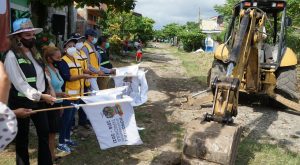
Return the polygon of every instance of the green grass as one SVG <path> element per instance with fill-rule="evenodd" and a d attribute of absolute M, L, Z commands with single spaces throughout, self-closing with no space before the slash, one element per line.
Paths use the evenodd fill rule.
<path fill-rule="evenodd" d="M 177 124 L 175 125 L 173 125 L 173 131 L 175 135 L 176 139 L 176 148 L 179 149 L 183 149 L 183 142 L 185 130 L 186 129 L 182 128 L 183 127 Z"/>
<path fill-rule="evenodd" d="M 280 146 L 271 144 L 260 143 L 252 139 L 246 138 L 241 142 L 239 146 L 238 155 L 236 163 L 236 165 L 244 165 L 246 164 L 253 165 L 296 165 L 300 164 L 300 155 L 284 149 Z"/>
<path fill-rule="evenodd" d="M 206 84 L 208 72 L 211 67 L 213 59 L 213 54 L 203 53 L 189 53 L 181 51 L 179 51 L 176 47 L 172 47 L 171 50 L 172 54 L 179 58 L 182 62 L 183 67 L 186 69 L 188 77 L 195 78 L 195 80 L 201 83 L 202 84 Z"/>

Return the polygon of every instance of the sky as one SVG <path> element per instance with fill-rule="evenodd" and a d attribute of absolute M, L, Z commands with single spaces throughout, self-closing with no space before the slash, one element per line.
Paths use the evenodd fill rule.
<path fill-rule="evenodd" d="M 199 15 L 199 9 L 200 7 L 201 19 L 205 19 L 219 15 L 214 11 L 213 6 L 217 4 L 224 4 L 226 0 L 137 0 L 136 5 L 134 11 L 140 13 L 144 16 L 154 19 L 156 23 L 154 27 L 156 29 L 161 29 L 165 25 L 171 23 L 175 23 L 184 24 L 188 21 L 198 21 Z"/>

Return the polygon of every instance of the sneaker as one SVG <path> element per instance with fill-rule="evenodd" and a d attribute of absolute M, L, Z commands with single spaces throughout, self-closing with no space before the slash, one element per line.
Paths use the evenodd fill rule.
<path fill-rule="evenodd" d="M 66 145 L 69 147 L 77 147 L 78 145 L 75 141 L 69 140 L 64 140 L 66 141 Z"/>
<path fill-rule="evenodd" d="M 59 144 L 57 148 L 57 150 L 61 151 L 62 152 L 71 153 L 71 149 L 65 144 Z"/>

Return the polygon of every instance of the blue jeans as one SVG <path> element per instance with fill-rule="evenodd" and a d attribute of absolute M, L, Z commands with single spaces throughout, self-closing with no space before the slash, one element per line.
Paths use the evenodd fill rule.
<path fill-rule="evenodd" d="M 82 107 L 81 106 L 78 110 L 78 125 L 82 126 L 86 126 L 84 125 L 88 124 L 88 120 L 86 115 Z M 73 118 L 72 121 L 72 126 L 76 126 L 76 122 L 75 118 Z M 85 104 L 85 101 L 84 103 L 81 99 L 79 102 L 81 104 Z M 75 115 L 74 116 L 77 114 L 75 112 Z"/>
<path fill-rule="evenodd" d="M 67 108 L 69 109 L 64 109 L 63 114 L 60 119 L 61 121 L 61 125 L 59 133 L 59 143 L 61 144 L 65 144 L 65 139 L 71 140 L 70 139 L 70 135 L 71 131 L 72 121 L 75 115 L 76 110 L 77 112 L 76 108 Z M 69 106 L 72 104 L 70 103 L 78 104 L 78 101 L 74 101 L 64 100 L 62 104 L 64 105 L 62 106 Z"/>

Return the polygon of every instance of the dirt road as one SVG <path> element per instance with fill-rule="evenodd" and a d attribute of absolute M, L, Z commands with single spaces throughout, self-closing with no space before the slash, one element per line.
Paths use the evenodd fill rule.
<path fill-rule="evenodd" d="M 205 88 L 206 87 L 188 78 L 186 71 L 182 66 L 180 60 L 174 56 L 160 45 L 155 45 L 159 47 L 147 55 L 142 67 L 147 67 L 150 71 L 147 77 L 150 85 L 149 100 L 146 106 L 150 106 L 152 118 L 149 120 L 153 123 L 144 126 L 148 129 L 158 130 L 155 139 L 160 143 L 151 142 L 155 147 L 155 151 L 145 151 L 148 158 L 139 154 L 146 161 L 140 164 L 148 164 L 147 161 L 150 161 L 151 157 L 156 158 L 151 163 L 158 164 L 166 164 L 166 162 L 176 162 L 179 156 L 180 150 L 178 150 L 178 145 L 180 146 L 183 130 L 186 123 L 201 116 L 205 113 L 210 111 L 210 107 L 194 110 L 188 110 L 191 108 L 182 108 L 179 103 L 183 95 L 187 95 Z M 235 121 L 244 127 L 243 140 L 254 140 L 259 142 L 275 144 L 286 150 L 298 153 L 300 152 L 300 130 L 299 123 L 300 115 L 295 112 L 277 108 L 272 108 L 272 101 L 265 105 L 255 104 L 261 101 L 255 97 L 244 96 L 242 101 L 242 104 L 239 108 L 239 114 Z M 181 131 L 174 133 L 178 136 L 170 135 L 163 127 L 174 124 L 180 125 Z M 242 160 L 243 164 L 250 160 L 254 153 L 249 152 L 249 160 Z M 138 121 L 141 125 L 143 122 Z M 142 107 L 141 110 L 146 111 Z"/>

